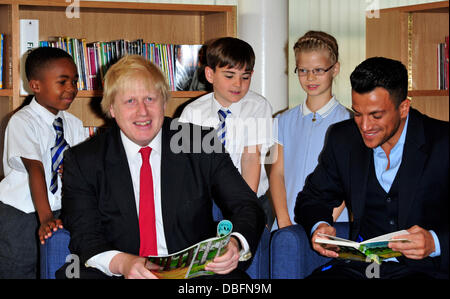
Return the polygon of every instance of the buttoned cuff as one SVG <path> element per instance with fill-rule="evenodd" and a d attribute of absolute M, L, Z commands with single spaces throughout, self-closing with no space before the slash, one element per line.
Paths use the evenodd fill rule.
<path fill-rule="evenodd" d="M 237 232 L 233 232 L 232 234 L 231 232 L 231 236 L 235 236 L 239 241 L 241 245 L 242 248 L 239 253 L 240 255 L 239 261 L 246 261 L 252 257 L 252 255 L 248 243 L 243 235 Z"/>
<path fill-rule="evenodd" d="M 438 238 L 436 234 L 433 230 L 429 230 L 433 237 L 435 247 L 435 251 L 428 256 L 433 257 L 437 257 L 441 255 L 440 243 Z"/>
<path fill-rule="evenodd" d="M 115 250 L 111 250 L 96 255 L 87 260 L 85 264 L 86 267 L 92 267 L 97 269 L 109 276 L 122 276 L 122 274 L 116 274 L 111 272 L 109 268 L 110 263 L 114 256 L 122 252 Z"/>

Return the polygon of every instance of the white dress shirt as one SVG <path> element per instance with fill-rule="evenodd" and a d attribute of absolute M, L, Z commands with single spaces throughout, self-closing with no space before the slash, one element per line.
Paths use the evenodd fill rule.
<path fill-rule="evenodd" d="M 60 111 L 55 115 L 41 105 L 34 99 L 27 105 L 15 113 L 9 121 L 5 133 L 3 159 L 3 168 L 5 177 L 0 183 L 0 201 L 26 213 L 36 212 L 31 195 L 29 184 L 29 177 L 21 158 L 40 161 L 43 165 L 46 183 L 48 192 L 47 193 L 49 204 L 52 211 L 61 209 L 61 188 L 62 184 L 60 176 L 57 177 L 58 183 L 58 189 L 54 194 L 49 191 L 50 182 L 52 177 L 52 159 L 51 148 L 55 146 L 56 134 L 53 124 L 54 118 L 61 117 L 63 121 L 64 138 L 69 145 L 73 146 L 83 141 L 89 136 L 80 119 L 65 111 Z"/>
<path fill-rule="evenodd" d="M 161 130 L 150 143 L 149 145 L 152 149 L 150 156 L 150 162 L 153 180 L 154 199 L 157 243 L 158 255 L 164 255 L 168 254 L 164 231 L 161 204 L 161 186 L 160 182 L 161 176 L 161 137 L 162 135 Z M 122 131 L 120 132 L 126 155 L 131 175 L 138 218 L 139 216 L 140 180 L 140 170 L 142 163 L 142 158 L 139 151 L 142 147 L 132 142 Z M 109 270 L 109 265 L 113 257 L 121 251 L 113 250 L 98 254 L 92 257 L 86 262 L 86 266 L 94 267 L 102 271 L 109 276 L 116 275 Z"/>
<path fill-rule="evenodd" d="M 161 201 L 161 153 L 162 145 L 161 143 L 162 133 L 161 129 L 149 145 L 152 149 L 150 156 L 150 161 L 152 172 L 155 209 L 155 215 L 157 238 L 157 242 L 158 256 L 163 256 L 168 254 L 164 232 L 162 212 Z M 139 217 L 139 202 L 140 180 L 140 170 L 142 163 L 142 159 L 139 151 L 141 147 L 133 142 L 121 131 L 121 137 L 124 147 L 132 179 L 133 187 L 137 210 L 137 214 Z M 111 250 L 96 255 L 87 260 L 86 267 L 94 267 L 109 275 L 121 276 L 121 274 L 112 273 L 109 268 L 109 264 L 115 255 L 122 252 L 115 250 Z M 244 255 L 249 252 L 249 247 L 248 243 L 242 234 L 233 231 L 232 235 L 238 238 L 242 247 L 240 254 Z"/>
<path fill-rule="evenodd" d="M 227 107 L 231 112 L 226 119 L 226 126 L 225 147 L 238 171 L 242 174 L 241 163 L 241 159 L 245 147 L 257 145 L 262 145 L 261 150 L 261 169 L 257 195 L 259 197 L 265 194 L 269 186 L 268 178 L 264 166 L 264 157 L 273 143 L 272 112 L 272 108 L 269 102 L 262 96 L 249 90 L 248 93 L 238 102 L 234 103 Z M 189 123 L 201 126 L 208 127 L 217 128 L 220 122 L 218 114 L 218 110 L 223 108 L 215 98 L 213 93 L 209 93 L 197 99 L 185 107 L 179 119 L 180 122 Z"/>

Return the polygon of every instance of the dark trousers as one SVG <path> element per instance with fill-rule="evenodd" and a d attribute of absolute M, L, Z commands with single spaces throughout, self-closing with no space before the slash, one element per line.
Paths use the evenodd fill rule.
<path fill-rule="evenodd" d="M 93 268 L 87 268 L 81 265 L 80 274 L 80 279 L 123 279 L 123 276 L 113 276 L 111 277 L 105 274 L 101 271 L 97 269 Z M 215 274 L 217 275 L 202 276 L 192 279 L 202 279 L 200 280 L 207 279 L 251 279 L 246 272 L 238 268 L 228 274 L 224 275 Z M 56 271 L 55 275 L 56 279 L 65 279 L 67 278 L 66 274 L 66 270 L 70 263 L 65 263 L 60 269 Z"/>
<path fill-rule="evenodd" d="M 434 273 L 426 272 L 422 269 L 414 269 L 403 263 L 395 262 L 384 262 L 380 265 L 370 263 L 339 259 L 334 259 L 313 271 L 313 273 L 306 279 L 388 279 L 425 279 L 442 278 L 439 273 Z"/>
<path fill-rule="evenodd" d="M 38 235 L 39 221 L 36 213 L 25 213 L 11 206 L 0 202 L 0 279 L 34 279 L 39 278 L 39 240 Z M 55 217 L 59 217 L 59 211 L 53 212 Z"/>

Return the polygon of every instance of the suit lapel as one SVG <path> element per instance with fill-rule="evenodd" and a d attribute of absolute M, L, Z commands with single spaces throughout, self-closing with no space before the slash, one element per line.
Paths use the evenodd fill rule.
<path fill-rule="evenodd" d="M 171 118 L 165 118 L 162 130 L 162 145 L 161 168 L 161 204 L 165 235 L 168 251 L 171 252 L 171 248 L 177 248 L 177 244 L 173 243 L 176 241 L 170 233 L 176 230 L 177 207 L 179 204 L 179 200 L 181 197 L 181 192 L 183 189 L 186 163 L 183 161 L 185 157 L 182 153 L 176 154 L 172 151 L 170 145 L 172 136 L 174 135 L 174 131 L 171 131 L 170 126 Z"/>
<path fill-rule="evenodd" d="M 133 186 L 126 155 L 120 136 L 120 131 L 116 124 L 111 131 L 110 144 L 106 152 L 105 162 L 107 171 L 105 175 L 106 175 L 112 198 L 116 201 L 125 222 L 124 225 L 128 227 L 130 232 L 136 232 L 133 239 L 138 241 L 137 245 L 139 248 L 139 224 Z"/>
<path fill-rule="evenodd" d="M 424 128 L 420 118 L 417 112 L 411 109 L 409 118 L 406 138 L 404 147 L 402 160 L 398 175 L 399 183 L 399 225 L 403 226 L 407 224 L 407 216 L 409 215 L 412 204 L 415 199 L 414 195 L 423 171 L 425 163 L 428 157 L 428 151 L 425 142 Z"/>

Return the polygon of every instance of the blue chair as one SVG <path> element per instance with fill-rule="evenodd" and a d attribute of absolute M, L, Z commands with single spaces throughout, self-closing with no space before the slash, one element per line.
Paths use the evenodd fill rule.
<path fill-rule="evenodd" d="M 259 244 L 252 262 L 246 272 L 252 279 L 270 279 L 270 253 L 269 255 L 270 246 L 271 232 L 266 226 L 261 237 Z"/>
<path fill-rule="evenodd" d="M 40 246 L 40 279 L 55 279 L 55 273 L 58 269 L 64 265 L 66 258 L 70 253 L 68 247 L 70 239 L 70 233 L 64 229 L 55 231 L 50 238 L 46 240 L 45 244 Z"/>
<path fill-rule="evenodd" d="M 309 233 L 307 234 L 301 225 L 296 224 L 291 226 L 280 229 L 274 232 L 270 244 L 270 277 L 276 279 L 298 279 L 304 278 L 312 273 L 315 269 L 329 261 L 331 259 L 320 255 L 311 248 Z M 349 222 L 338 222 L 333 224 L 337 232 L 337 236 L 344 238 L 348 238 L 349 234 Z"/>

